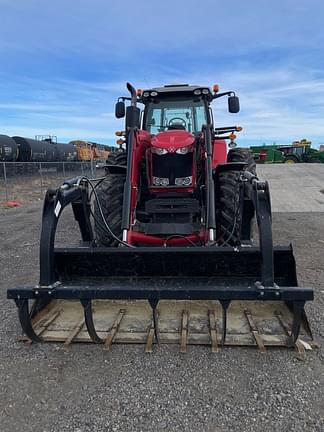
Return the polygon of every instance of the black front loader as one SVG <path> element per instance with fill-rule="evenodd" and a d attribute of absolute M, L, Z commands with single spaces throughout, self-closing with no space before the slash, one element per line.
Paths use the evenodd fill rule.
<path fill-rule="evenodd" d="M 207 246 L 167 247 L 99 247 L 95 245 L 91 221 L 91 205 L 89 197 L 89 185 L 93 188 L 91 181 L 83 176 L 66 182 L 57 190 L 48 191 L 44 203 L 40 252 L 40 283 L 36 286 L 9 289 L 7 293 L 9 299 L 14 299 L 18 308 L 21 325 L 28 338 L 34 341 L 42 341 L 44 332 L 33 329 L 34 316 L 55 300 L 80 301 L 84 312 L 84 324 L 93 342 L 100 343 L 106 340 L 96 331 L 92 300 L 148 300 L 153 310 L 153 319 L 156 341 L 158 341 L 158 318 L 156 311 L 160 300 L 172 300 L 219 301 L 222 311 L 219 343 L 227 344 L 227 333 L 228 313 L 233 302 L 251 302 L 284 304 L 290 315 L 285 325 L 286 345 L 294 346 L 298 338 L 302 323 L 311 336 L 304 309 L 305 303 L 313 299 L 313 289 L 297 287 L 296 268 L 292 247 L 272 247 L 271 208 L 267 182 L 259 182 L 255 175 L 241 169 L 241 165 L 228 163 L 223 169 L 236 169 L 241 172 L 241 182 L 244 198 L 255 210 L 259 235 L 259 246 L 219 246 L 215 243 Z M 82 246 L 70 248 L 54 248 L 57 223 L 64 208 L 72 203 L 74 215 L 79 225 L 82 238 Z M 243 307 L 257 346 L 261 337 L 248 309 Z M 34 300 L 34 306 L 29 308 L 29 300 Z"/>

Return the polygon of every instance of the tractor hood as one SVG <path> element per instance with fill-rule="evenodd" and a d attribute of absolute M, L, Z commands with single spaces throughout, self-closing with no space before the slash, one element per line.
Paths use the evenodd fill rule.
<path fill-rule="evenodd" d="M 172 153 L 176 151 L 177 149 L 193 145 L 195 141 L 195 137 L 190 133 L 186 131 L 182 130 L 171 130 L 169 131 L 161 132 L 154 137 L 151 142 L 152 146 L 153 147 L 165 149 Z"/>

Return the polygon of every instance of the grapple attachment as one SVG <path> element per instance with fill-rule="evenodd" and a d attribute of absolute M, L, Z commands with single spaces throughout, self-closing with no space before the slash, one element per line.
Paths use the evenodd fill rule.
<path fill-rule="evenodd" d="M 27 336 L 33 340 L 68 340 L 75 331 L 73 339 L 106 343 L 113 329 L 119 330 L 117 340 L 121 342 L 146 342 L 152 328 L 156 340 L 163 342 L 180 342 L 185 337 L 186 343 L 196 343 L 220 345 L 258 345 L 260 349 L 268 345 L 295 345 L 302 324 L 304 333 L 311 337 L 304 310 L 305 302 L 314 298 L 311 289 L 297 287 L 295 263 L 291 247 L 274 248 L 274 273 L 276 285 L 270 288 L 262 285 L 260 281 L 260 249 L 251 247 L 239 248 L 203 247 L 177 248 L 90 248 L 56 249 L 54 256 L 54 267 L 59 283 L 44 287 L 25 287 L 8 290 L 8 296 L 16 300 L 22 326 Z M 36 309 L 45 304 L 47 314 L 33 317 L 36 324 L 34 331 L 28 306 L 28 299 L 36 299 Z M 87 329 L 88 335 L 81 330 L 83 326 Z"/>
<path fill-rule="evenodd" d="M 313 289 L 297 287 L 296 269 L 292 246 L 272 248 L 270 206 L 266 184 L 262 189 L 256 182 L 253 188 L 259 231 L 260 245 L 256 247 L 221 247 L 216 245 L 181 247 L 163 247 L 107 248 L 94 246 L 90 220 L 90 206 L 85 185 L 77 178 L 58 190 L 48 192 L 44 206 L 41 245 L 40 282 L 39 286 L 8 289 L 8 298 L 14 299 L 18 307 L 21 325 L 27 337 L 34 341 L 63 341 L 67 347 L 73 341 L 91 341 L 103 344 L 108 350 L 113 342 L 146 343 L 146 351 L 151 351 L 153 342 L 170 343 L 179 343 L 183 352 L 188 344 L 208 344 L 214 352 L 222 345 L 254 345 L 264 352 L 267 346 L 297 346 L 300 352 L 313 340 L 304 310 L 305 303 L 313 299 Z M 63 208 L 71 202 L 84 242 L 82 247 L 70 248 L 53 248 L 57 222 Z M 29 300 L 34 300 L 33 308 L 29 308 Z"/>

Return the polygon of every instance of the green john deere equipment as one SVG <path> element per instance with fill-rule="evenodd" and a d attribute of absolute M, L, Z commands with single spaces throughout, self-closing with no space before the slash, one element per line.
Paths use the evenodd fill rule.
<path fill-rule="evenodd" d="M 253 155 L 254 160 L 258 163 L 263 163 L 267 164 L 272 163 L 285 163 L 289 164 L 300 163 L 324 163 L 324 152 L 311 147 L 311 141 L 304 139 L 299 141 L 295 141 L 290 145 L 275 145 L 251 146 L 250 149 Z"/>

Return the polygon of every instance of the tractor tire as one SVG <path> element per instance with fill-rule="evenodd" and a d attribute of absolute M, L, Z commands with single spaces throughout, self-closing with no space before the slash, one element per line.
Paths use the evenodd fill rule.
<path fill-rule="evenodd" d="M 229 150 L 227 158 L 228 163 L 229 162 L 245 162 L 247 166 L 243 169 L 250 172 L 255 175 L 256 175 L 256 163 L 253 157 L 251 150 L 246 148 L 236 148 Z"/>
<path fill-rule="evenodd" d="M 286 156 L 284 162 L 286 164 L 293 164 L 298 163 L 298 159 L 294 156 L 288 155 L 290 156 Z"/>
<path fill-rule="evenodd" d="M 218 233 L 218 244 L 223 246 L 227 245 L 232 246 L 241 245 L 241 239 L 242 216 L 243 204 L 243 200 L 240 177 L 241 171 L 224 171 L 219 174 L 219 181 L 218 188 L 219 192 Z"/>
<path fill-rule="evenodd" d="M 127 162 L 127 155 L 126 151 L 121 151 L 121 152 L 110 154 L 107 159 L 106 162 L 107 165 L 122 165 L 126 166 Z"/>
<path fill-rule="evenodd" d="M 121 222 L 122 218 L 123 198 L 124 183 L 126 178 L 126 173 L 124 174 L 108 174 L 106 178 L 97 186 L 96 190 L 101 209 L 107 223 L 113 233 L 121 240 L 122 235 Z M 96 239 L 98 246 L 117 247 L 119 243 L 115 238 L 113 238 L 104 225 L 100 212 L 98 203 L 95 199 L 94 206 L 95 230 Z M 117 165 L 126 165 L 127 161 L 126 151 L 118 154 L 109 156 L 107 163 Z"/>

